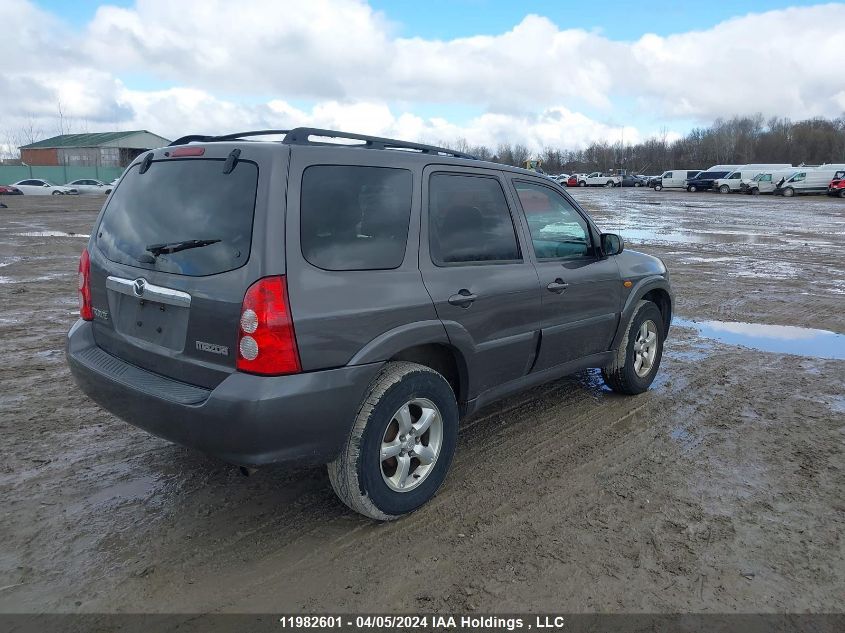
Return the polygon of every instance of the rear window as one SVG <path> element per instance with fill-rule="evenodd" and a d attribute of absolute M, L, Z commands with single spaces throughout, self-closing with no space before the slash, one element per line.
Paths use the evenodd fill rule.
<path fill-rule="evenodd" d="M 322 269 L 339 271 L 392 269 L 400 266 L 404 259 L 410 220 L 412 185 L 412 173 L 406 169 L 352 166 L 312 166 L 305 170 L 302 180 L 300 226 L 301 249 L 307 262 Z"/>
<path fill-rule="evenodd" d="M 257 165 L 247 161 L 239 161 L 231 173 L 223 174 L 223 160 L 189 159 L 154 161 L 146 173 L 140 174 L 138 165 L 133 166 L 124 175 L 109 201 L 97 232 L 96 244 L 107 258 L 115 262 L 148 269 L 191 276 L 211 275 L 235 269 L 245 264 L 250 252 L 258 175 Z"/>

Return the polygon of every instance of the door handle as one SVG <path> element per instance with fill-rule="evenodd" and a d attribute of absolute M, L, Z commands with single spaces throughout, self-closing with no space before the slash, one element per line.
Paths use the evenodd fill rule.
<path fill-rule="evenodd" d="M 554 293 L 559 294 L 563 292 L 568 288 L 569 284 L 565 282 L 560 278 L 556 278 L 555 280 L 547 285 L 547 290 Z"/>
<path fill-rule="evenodd" d="M 477 295 L 472 293 L 466 289 L 462 289 L 456 294 L 449 297 L 448 302 L 449 304 L 461 307 L 467 308 L 477 299 Z"/>

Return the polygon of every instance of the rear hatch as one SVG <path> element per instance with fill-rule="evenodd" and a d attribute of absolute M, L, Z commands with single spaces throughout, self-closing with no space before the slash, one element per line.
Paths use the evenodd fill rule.
<path fill-rule="evenodd" d="M 128 169 L 105 206 L 89 244 L 94 334 L 97 344 L 107 352 L 137 366 L 186 383 L 213 388 L 235 369 L 238 325 L 244 292 L 253 282 L 265 274 L 283 274 L 283 204 L 286 184 L 287 148 L 274 144 L 243 143 L 159 149 L 145 170 L 143 160 Z M 272 214 L 267 213 L 269 198 L 280 201 Z M 272 256 L 264 257 L 267 242 L 276 244 Z M 236 159 L 229 158 L 233 149 L 241 149 Z"/>

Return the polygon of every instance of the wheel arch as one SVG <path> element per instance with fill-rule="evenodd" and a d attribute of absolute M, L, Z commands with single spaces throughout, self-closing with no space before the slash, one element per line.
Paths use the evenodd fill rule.
<path fill-rule="evenodd" d="M 368 343 L 349 361 L 348 365 L 359 365 L 376 362 L 401 361 L 414 362 L 428 367 L 442 374 L 452 387 L 458 403 L 466 402 L 468 392 L 468 364 L 464 353 L 452 343 L 442 322 L 437 319 L 407 324 L 390 330 L 377 337 Z"/>
<path fill-rule="evenodd" d="M 660 310 L 663 317 L 664 335 L 668 332 L 671 323 L 673 307 L 673 296 L 667 280 L 662 276 L 655 275 L 640 280 L 630 293 L 627 298 L 623 308 L 618 328 L 610 349 L 618 349 L 628 323 L 639 301 L 644 300 L 652 301 Z"/>

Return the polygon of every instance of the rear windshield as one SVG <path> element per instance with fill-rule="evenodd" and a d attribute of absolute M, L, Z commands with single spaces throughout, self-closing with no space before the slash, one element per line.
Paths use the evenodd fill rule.
<path fill-rule="evenodd" d="M 191 276 L 204 276 L 232 270 L 246 264 L 250 251 L 258 174 L 257 165 L 247 161 L 239 161 L 231 173 L 223 174 L 223 161 L 200 159 L 154 161 L 146 173 L 140 175 L 138 164 L 127 171 L 110 199 L 97 232 L 96 244 L 105 256 L 112 261 L 137 267 Z"/>

